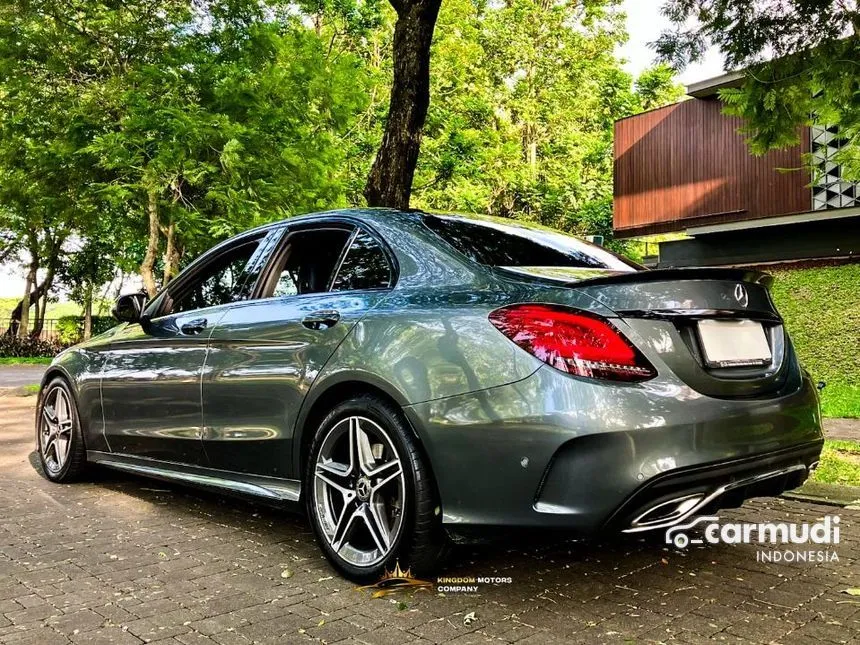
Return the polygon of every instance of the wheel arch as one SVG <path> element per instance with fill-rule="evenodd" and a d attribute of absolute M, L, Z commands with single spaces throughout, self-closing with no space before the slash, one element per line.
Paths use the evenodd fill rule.
<path fill-rule="evenodd" d="M 85 449 L 88 444 L 88 438 L 89 426 L 88 421 L 81 412 L 81 408 L 79 399 L 79 395 L 75 380 L 68 371 L 59 364 L 54 363 L 48 367 L 42 377 L 37 397 L 35 415 L 34 421 L 37 433 L 39 426 L 39 416 L 41 413 L 41 405 L 43 400 L 44 388 L 50 383 L 57 378 L 63 379 L 72 397 L 72 403 L 75 407 L 75 412 L 80 426 L 81 436 Z M 37 439 L 37 450 L 38 448 L 38 437 Z"/>
<path fill-rule="evenodd" d="M 51 364 L 46 370 L 42 377 L 40 385 L 40 390 L 56 377 L 60 377 L 64 379 L 72 390 L 74 388 L 74 380 L 68 372 L 60 364 Z"/>
<path fill-rule="evenodd" d="M 316 428 L 327 412 L 335 405 L 350 398 L 364 394 L 376 395 L 394 405 L 400 412 L 404 421 L 411 430 L 419 451 L 433 478 L 436 496 L 439 500 L 439 494 L 432 463 L 419 431 L 407 411 L 408 401 L 396 387 L 370 374 L 350 372 L 331 377 L 311 390 L 302 406 L 296 425 L 296 434 L 294 440 L 294 471 L 299 478 L 303 478 L 307 455 Z"/>
<path fill-rule="evenodd" d="M 91 357 L 86 353 L 73 348 L 62 353 L 48 367 L 42 377 L 37 402 L 37 412 L 44 388 L 54 379 L 58 377 L 64 380 L 71 394 L 77 413 L 85 446 L 90 449 L 101 449 L 99 439 L 101 435 L 100 429 L 101 411 L 100 378 L 85 379 L 88 372 L 94 375 L 101 370 L 100 364 L 93 366 Z M 92 434 L 95 429 L 98 436 Z"/>

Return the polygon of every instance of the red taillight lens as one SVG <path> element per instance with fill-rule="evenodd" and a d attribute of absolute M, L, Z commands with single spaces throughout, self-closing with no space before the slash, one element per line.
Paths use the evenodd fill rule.
<path fill-rule="evenodd" d="M 656 371 L 643 355 L 612 325 L 600 317 L 564 307 L 544 304 L 517 304 L 498 309 L 490 313 L 489 321 L 513 342 L 541 360 L 557 369 L 577 376 L 632 382 L 647 380 L 656 376 Z"/>

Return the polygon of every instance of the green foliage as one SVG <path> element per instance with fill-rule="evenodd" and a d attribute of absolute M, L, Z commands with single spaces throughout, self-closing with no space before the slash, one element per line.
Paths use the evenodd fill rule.
<path fill-rule="evenodd" d="M 76 316 L 65 316 L 58 319 L 56 323 L 56 328 L 57 334 L 61 342 L 65 344 L 74 344 L 81 336 L 81 330 L 79 330 L 79 321 L 82 322 L 82 319 Z"/>
<path fill-rule="evenodd" d="M 663 10 L 678 28 L 663 33 L 654 44 L 660 57 L 679 68 L 700 58 L 709 45 L 716 46 L 725 58 L 727 69 L 747 69 L 743 87 L 720 91 L 728 114 L 744 117 L 744 130 L 753 153 L 762 154 L 771 149 L 797 144 L 799 140 L 798 125 L 814 122 L 837 126 L 846 142 L 834 160 L 842 165 L 844 178 L 860 181 L 860 81 L 857 72 L 860 58 L 860 11 L 857 4 L 833 0 L 792 0 L 778 4 L 750 2 L 746 0 L 707 0 L 700 2 L 685 0 L 666 0 Z"/>
<path fill-rule="evenodd" d="M 57 319 L 56 328 L 59 342 L 64 345 L 71 345 L 79 342 L 83 339 L 84 325 L 84 320 L 83 316 L 64 316 Z M 117 325 L 117 320 L 110 316 L 93 316 L 92 321 L 92 333 L 94 336 L 102 333 Z"/>
<path fill-rule="evenodd" d="M 326 40 L 276 4 L 267 7 L 252 0 L 235 0 L 229 3 L 199 3 L 188 0 L 136 0 L 120 3 L 87 3 L 71 9 L 57 0 L 6 1 L 0 6 L 0 225 L 13 233 L 9 245 L 43 228 L 63 240 L 74 234 L 85 242 L 63 274 L 78 301 L 114 267 L 136 270 L 148 252 L 157 262 L 169 234 L 175 260 L 192 257 L 219 239 L 260 222 L 346 203 L 346 153 L 341 139 L 365 104 L 367 89 L 355 55 L 345 51 L 333 55 Z M 338 2 L 337 10 L 356 32 L 373 22 L 369 7 L 355 14 Z M 157 210 L 154 244 L 149 244 L 149 209 Z"/>
<path fill-rule="evenodd" d="M 169 216 L 182 222 L 181 231 L 219 238 L 256 223 L 342 203 L 343 176 L 336 171 L 344 159 L 336 135 L 350 124 L 351 115 L 362 107 L 361 83 L 356 83 L 354 62 L 347 56 L 328 61 L 322 40 L 297 25 L 257 24 L 241 35 L 242 44 L 231 42 L 231 35 L 209 33 L 191 39 L 176 55 L 176 62 L 158 61 L 134 70 L 114 98 L 114 109 L 122 115 L 86 148 L 113 177 L 101 187 L 124 203 L 129 193 L 155 187 Z"/>
<path fill-rule="evenodd" d="M 857 357 L 860 341 L 860 263 L 837 266 L 797 269 L 783 269 L 771 271 L 775 278 L 772 293 L 774 301 L 783 318 L 801 362 L 816 380 L 822 380 L 828 383 L 822 393 L 822 409 L 826 417 L 860 416 L 860 362 Z"/>
<path fill-rule="evenodd" d="M 392 76 L 391 43 L 395 14 L 385 0 L 305 0 L 295 3 L 236 0 L 220 4 L 187 0 L 132 0 L 120 3 L 66 3 L 59 0 L 0 0 L 0 256 L 23 247 L 40 256 L 59 248 L 57 274 L 73 299 L 84 306 L 117 269 L 166 278 L 217 240 L 253 225 L 309 211 L 362 203 L 361 191 L 383 131 Z M 530 0 L 490 4 L 477 0 L 445 0 L 433 44 L 431 105 L 415 182 L 414 206 L 523 218 L 580 234 L 603 234 L 612 248 L 623 251 L 630 247 L 611 239 L 612 124 L 615 119 L 677 99 L 679 90 L 666 66 L 645 71 L 634 84 L 613 53 L 626 37 L 619 0 L 565 0 L 551 4 Z"/>
<path fill-rule="evenodd" d="M 642 74 L 641 95 L 633 91 L 631 79 L 612 52 L 624 40 L 623 17 L 615 1 L 581 3 L 573 0 L 549 4 L 533 0 L 494 4 L 461 0 L 443 2 L 434 42 L 431 103 L 412 197 L 416 206 L 442 210 L 467 211 L 534 221 L 579 234 L 601 234 L 611 241 L 612 128 L 614 120 L 678 96 L 671 71 L 664 67 Z"/>
<path fill-rule="evenodd" d="M 0 356 L 0 365 L 12 365 L 35 364 L 49 364 L 53 359 L 53 357 L 6 357 Z"/>
<path fill-rule="evenodd" d="M 613 222 L 612 207 L 612 196 L 609 195 L 587 202 L 578 210 L 567 214 L 565 220 L 561 226 L 573 234 L 583 237 L 587 235 L 599 235 L 604 237 L 604 246 L 617 253 L 622 254 L 636 261 L 641 261 L 640 245 L 634 241 L 615 239 L 612 227 Z"/>
<path fill-rule="evenodd" d="M 0 337 L 0 358 L 20 358 L 53 357 L 63 349 L 64 345 L 60 342 L 50 341 L 29 337 L 21 338 L 17 336 L 12 336 L 8 334 L 2 334 Z"/>
<path fill-rule="evenodd" d="M 634 86 L 640 102 L 640 109 L 645 110 L 654 109 L 677 102 L 685 95 L 685 89 L 683 85 L 675 82 L 675 70 L 667 64 L 663 63 L 644 70 L 636 80 Z"/>

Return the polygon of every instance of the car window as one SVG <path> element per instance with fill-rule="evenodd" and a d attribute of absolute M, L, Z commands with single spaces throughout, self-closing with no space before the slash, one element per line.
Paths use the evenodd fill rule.
<path fill-rule="evenodd" d="M 488 220 L 470 220 L 458 217 L 428 215 L 423 218 L 426 226 L 461 253 L 483 265 L 505 267 L 568 267 L 609 269 L 619 271 L 629 271 L 641 268 L 636 264 L 605 249 L 570 236 L 537 227 L 502 223 Z"/>
<path fill-rule="evenodd" d="M 187 286 L 182 286 L 170 308 L 170 313 L 176 313 L 235 302 L 246 297 L 251 286 L 247 279 L 246 268 L 262 240 L 257 239 L 240 244 L 216 258 L 210 265 L 206 266 L 193 282 Z"/>
<path fill-rule="evenodd" d="M 332 286 L 332 291 L 337 291 L 387 288 L 392 284 L 391 266 L 381 245 L 370 234 L 360 229 L 355 236 L 342 262 Z"/>
<path fill-rule="evenodd" d="M 350 229 L 332 228 L 299 231 L 292 233 L 288 236 L 286 250 L 275 269 L 276 278 L 269 294 L 273 297 L 281 297 L 328 291 L 331 280 L 341 258 L 345 247 L 352 233 Z"/>

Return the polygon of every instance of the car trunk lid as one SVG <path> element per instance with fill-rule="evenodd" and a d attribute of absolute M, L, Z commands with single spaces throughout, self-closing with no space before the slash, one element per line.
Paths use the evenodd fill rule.
<path fill-rule="evenodd" d="M 620 272 L 533 267 L 517 267 L 515 273 L 543 281 L 551 281 L 584 293 L 614 312 L 620 320 L 622 329 L 647 356 L 657 358 L 667 367 L 686 384 L 702 394 L 722 398 L 773 396 L 783 389 L 799 385 L 799 369 L 782 325 L 782 321 L 768 293 L 772 278 L 761 272 L 745 269 L 694 268 Z"/>

